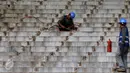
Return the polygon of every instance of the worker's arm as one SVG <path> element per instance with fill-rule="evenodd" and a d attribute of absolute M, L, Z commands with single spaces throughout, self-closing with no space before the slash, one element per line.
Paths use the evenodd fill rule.
<path fill-rule="evenodd" d="M 72 22 L 70 27 L 67 27 L 70 29 L 77 30 L 77 26 L 76 28 L 75 25 L 73 21 Z"/>
<path fill-rule="evenodd" d="M 68 28 L 70 28 L 70 29 L 75 27 L 74 24 L 73 20 L 71 20 L 70 25 Z"/>
<path fill-rule="evenodd" d="M 124 28 L 126 27 L 122 28 L 122 44 L 125 44 L 126 36 L 126 28 Z"/>
<path fill-rule="evenodd" d="M 60 27 L 64 28 L 66 27 L 62 25 L 64 17 L 61 17 L 59 21 L 57 22 Z"/>

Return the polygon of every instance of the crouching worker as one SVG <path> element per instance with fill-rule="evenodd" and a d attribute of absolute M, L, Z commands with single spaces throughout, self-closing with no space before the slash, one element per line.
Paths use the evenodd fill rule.
<path fill-rule="evenodd" d="M 58 27 L 60 31 L 66 31 L 77 30 L 77 27 L 75 27 L 73 20 L 75 17 L 75 13 L 74 12 L 70 12 L 68 15 L 64 15 L 58 22 Z"/>
<path fill-rule="evenodd" d="M 127 57 L 129 46 L 129 34 L 128 29 L 126 25 L 127 24 L 127 20 L 123 18 L 121 18 L 119 24 L 120 24 L 120 28 L 119 39 L 118 46 L 119 44 L 118 52 L 116 57 L 118 68 L 116 70 L 119 72 L 125 72 L 127 67 Z"/>

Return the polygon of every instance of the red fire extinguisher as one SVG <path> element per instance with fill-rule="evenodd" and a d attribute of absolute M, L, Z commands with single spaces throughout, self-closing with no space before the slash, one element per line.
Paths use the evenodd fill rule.
<path fill-rule="evenodd" d="M 107 48 L 107 52 L 112 52 L 112 41 L 110 39 L 106 42 L 108 43 Z"/>

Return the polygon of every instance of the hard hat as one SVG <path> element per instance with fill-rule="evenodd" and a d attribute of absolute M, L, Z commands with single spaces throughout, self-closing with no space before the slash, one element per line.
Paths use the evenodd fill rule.
<path fill-rule="evenodd" d="M 127 22 L 128 21 L 124 18 L 121 18 L 119 22 L 121 24 L 126 24 Z"/>
<path fill-rule="evenodd" d="M 73 20 L 75 17 L 75 13 L 74 12 L 70 12 L 70 16 Z"/>

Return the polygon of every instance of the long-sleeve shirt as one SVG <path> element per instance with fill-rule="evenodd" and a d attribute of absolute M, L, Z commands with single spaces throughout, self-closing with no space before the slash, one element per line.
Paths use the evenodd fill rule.
<path fill-rule="evenodd" d="M 73 19 L 69 18 L 71 19 L 67 19 L 67 16 L 65 14 L 58 22 L 59 25 L 65 27 L 66 28 L 70 27 L 74 27 Z M 62 28 L 62 27 L 61 26 L 61 28 Z"/>
<path fill-rule="evenodd" d="M 121 48 L 128 47 L 129 47 L 129 32 L 127 27 L 125 26 L 121 28 L 119 38 L 119 45 Z"/>
<path fill-rule="evenodd" d="M 126 27 L 122 27 L 121 31 L 122 33 L 122 43 L 125 44 L 126 37 L 126 33 L 127 31 Z"/>

